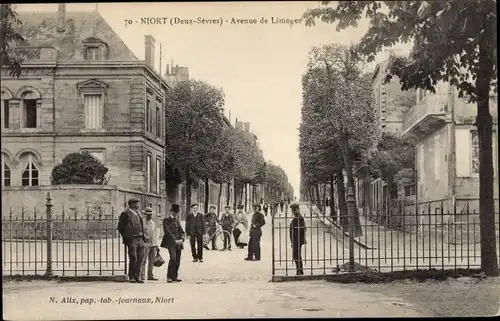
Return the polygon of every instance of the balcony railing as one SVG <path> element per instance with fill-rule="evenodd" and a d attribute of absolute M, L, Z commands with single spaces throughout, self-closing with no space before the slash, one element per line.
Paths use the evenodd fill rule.
<path fill-rule="evenodd" d="M 408 135 L 415 129 L 424 125 L 424 127 L 435 124 L 436 120 L 443 121 L 447 111 L 447 101 L 446 103 L 447 95 L 445 94 L 432 94 L 427 96 L 414 106 L 403 113 L 402 119 L 403 119 L 402 125 L 403 135 Z"/>

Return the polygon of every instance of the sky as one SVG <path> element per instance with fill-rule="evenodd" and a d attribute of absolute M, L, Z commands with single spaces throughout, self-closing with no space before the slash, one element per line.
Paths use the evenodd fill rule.
<path fill-rule="evenodd" d="M 188 67 L 191 78 L 202 80 L 224 90 L 226 115 L 234 125 L 235 119 L 251 123 L 250 128 L 257 136 L 266 161 L 271 161 L 284 169 L 294 189 L 295 196 L 299 197 L 300 165 L 298 148 L 302 98 L 301 77 L 305 72 L 308 59 L 308 54 L 313 47 L 332 43 L 349 44 L 359 41 L 368 27 L 366 19 L 360 22 L 358 28 L 337 32 L 334 25 L 318 22 L 315 27 L 306 27 L 303 22 L 292 25 L 271 23 L 271 19 L 300 19 L 305 9 L 318 7 L 320 2 L 283 2 L 134 3 L 67 4 L 67 11 L 90 11 L 97 10 L 139 59 L 144 59 L 144 36 L 150 34 L 156 39 L 156 68 L 159 72 L 160 43 L 162 46 L 162 74 L 170 63 Z M 195 20 L 199 17 L 205 19 L 223 19 L 223 25 L 191 24 L 170 24 L 171 18 Z M 57 4 L 26 4 L 15 7 L 20 11 L 57 11 Z M 166 18 L 167 24 L 141 24 L 141 18 Z M 232 19 L 257 19 L 258 24 L 231 24 Z M 263 17 L 268 23 L 259 23 Z M 133 22 L 126 26 L 125 20 Z"/>

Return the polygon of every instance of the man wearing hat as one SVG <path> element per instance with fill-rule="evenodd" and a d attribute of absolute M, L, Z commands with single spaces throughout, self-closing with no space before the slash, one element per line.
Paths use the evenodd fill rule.
<path fill-rule="evenodd" d="M 145 240 L 144 235 L 144 223 L 139 211 L 139 200 L 135 199 L 130 199 L 128 202 L 128 208 L 123 212 L 120 215 L 117 229 L 121 235 L 123 240 L 123 244 L 127 246 L 129 259 L 129 269 L 128 274 L 130 282 L 144 283 L 144 279 L 141 279 L 140 272 L 144 256 L 144 244 Z"/>
<path fill-rule="evenodd" d="M 262 235 L 261 227 L 265 225 L 265 220 L 264 216 L 261 212 L 261 208 L 260 204 L 253 205 L 254 213 L 252 216 L 250 230 L 250 238 L 248 246 L 248 254 L 245 260 L 250 261 L 260 261 L 261 257 L 260 246 L 260 239 Z"/>
<path fill-rule="evenodd" d="M 184 236 L 185 234 L 178 218 L 178 213 L 180 212 L 180 208 L 178 204 L 172 204 L 170 211 L 167 216 L 163 221 L 163 227 L 164 235 L 161 243 L 161 247 L 168 249 L 170 257 L 167 270 L 167 283 L 178 282 L 182 282 L 178 277 L 178 271 L 180 266 L 181 252 L 183 248 Z"/>
<path fill-rule="evenodd" d="M 290 239 L 292 250 L 292 256 L 296 266 L 297 275 L 303 275 L 303 264 L 301 255 L 301 251 L 302 245 L 306 244 L 305 236 L 306 228 L 304 218 L 300 215 L 299 203 L 292 203 L 290 206 L 294 218 L 293 218 L 289 228 Z"/>
<path fill-rule="evenodd" d="M 148 274 L 147 276 L 148 280 L 156 281 L 158 279 L 154 277 L 153 272 L 154 265 L 153 264 L 156 256 L 159 251 L 158 242 L 156 231 L 156 227 L 155 223 L 152 219 L 153 211 L 150 207 L 146 207 L 143 212 L 145 217 L 144 226 L 145 249 L 145 253 L 143 261 L 141 267 L 141 279 L 144 279 L 146 267 L 146 261 Z"/>

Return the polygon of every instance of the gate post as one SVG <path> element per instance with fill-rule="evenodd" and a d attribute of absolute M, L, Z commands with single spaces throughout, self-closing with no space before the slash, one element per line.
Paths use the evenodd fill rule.
<path fill-rule="evenodd" d="M 275 228 L 274 215 L 272 214 L 270 218 L 271 218 L 271 226 L 272 232 L 271 230 L 272 244 L 272 276 L 274 279 L 275 273 Z"/>
<path fill-rule="evenodd" d="M 46 271 L 45 276 L 51 276 L 53 275 L 52 266 L 52 208 L 51 197 L 50 192 L 47 192 L 46 201 L 46 228 L 47 250 L 47 260 Z"/>
<path fill-rule="evenodd" d="M 355 206 L 356 206 L 355 202 L 354 193 L 352 187 L 349 187 L 347 196 L 348 214 L 349 238 L 349 272 L 355 272 L 354 261 L 354 232 Z"/>

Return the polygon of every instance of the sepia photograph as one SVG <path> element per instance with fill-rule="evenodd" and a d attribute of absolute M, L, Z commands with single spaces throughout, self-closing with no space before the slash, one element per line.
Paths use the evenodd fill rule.
<path fill-rule="evenodd" d="M 421 0 L 417 1 L 277 1 L 8 3 L 0 4 L 1 70 L 1 143 L 2 308 L 4 320 L 99 320 L 281 318 L 490 317 L 500 315 L 500 256 L 497 37 L 497 0 Z"/>

